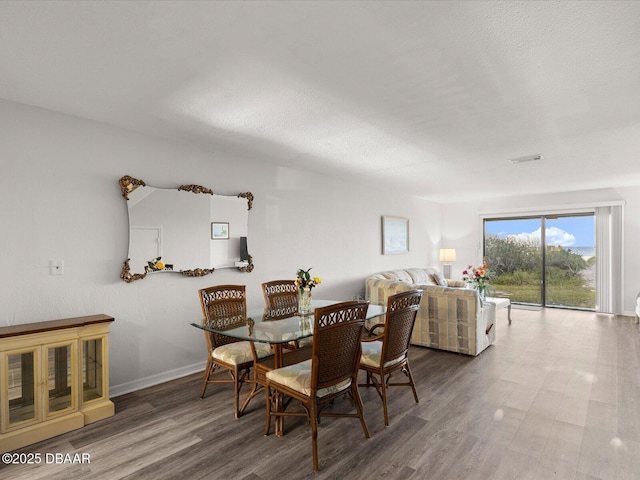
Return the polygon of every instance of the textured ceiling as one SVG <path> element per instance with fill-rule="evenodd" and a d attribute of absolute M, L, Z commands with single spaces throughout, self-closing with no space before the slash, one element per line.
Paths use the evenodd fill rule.
<path fill-rule="evenodd" d="M 440 202 L 465 201 L 473 198 L 640 185 L 640 1 L 390 2 L 71 2 L 1 1 L 0 6 L 0 98 L 54 110 L 205 148 L 216 158 L 238 156 L 340 176 Z M 513 165 L 507 159 L 542 153 L 543 161 Z"/>

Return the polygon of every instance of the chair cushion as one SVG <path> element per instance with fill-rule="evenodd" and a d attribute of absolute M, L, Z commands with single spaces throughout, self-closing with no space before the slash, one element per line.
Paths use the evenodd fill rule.
<path fill-rule="evenodd" d="M 266 374 L 267 378 L 290 388 L 307 396 L 311 396 L 311 380 L 312 360 L 311 359 L 289 366 L 273 370 Z M 318 390 L 317 397 L 321 397 L 347 389 L 351 384 L 351 378 L 332 386 Z"/>
<path fill-rule="evenodd" d="M 373 341 L 371 342 L 361 342 L 362 346 L 361 363 L 362 364 L 373 367 L 380 367 L 381 359 L 382 341 Z M 402 357 L 389 362 L 386 362 L 385 367 L 389 367 L 394 365 L 403 361 L 405 357 Z"/>
<path fill-rule="evenodd" d="M 213 360 L 217 359 L 230 364 L 237 365 L 253 361 L 253 356 L 251 351 L 250 342 L 246 341 L 241 341 L 223 345 L 214 349 L 212 353 Z M 255 342 L 255 349 L 258 358 L 264 358 L 272 354 L 272 351 L 270 345 L 265 343 Z"/>

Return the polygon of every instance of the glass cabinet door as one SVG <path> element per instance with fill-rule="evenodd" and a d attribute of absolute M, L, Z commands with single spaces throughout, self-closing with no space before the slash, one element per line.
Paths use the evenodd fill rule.
<path fill-rule="evenodd" d="M 98 338 L 89 340 L 82 341 L 82 373 L 83 377 L 82 386 L 82 399 L 84 403 L 95 399 L 102 398 L 105 394 L 103 386 L 104 377 L 103 364 L 103 338 Z"/>
<path fill-rule="evenodd" d="M 37 356 L 35 350 L 7 354 L 8 384 L 8 394 L 9 412 L 7 426 L 8 427 L 31 420 L 36 420 L 37 416 L 36 401 L 37 394 L 36 389 L 36 368 Z"/>
<path fill-rule="evenodd" d="M 52 414 L 74 408 L 74 384 L 73 359 L 74 349 L 72 344 L 60 345 L 62 346 L 49 347 L 45 349 L 45 356 L 47 364 L 47 377 L 46 382 L 48 395 L 47 396 L 48 414 Z"/>

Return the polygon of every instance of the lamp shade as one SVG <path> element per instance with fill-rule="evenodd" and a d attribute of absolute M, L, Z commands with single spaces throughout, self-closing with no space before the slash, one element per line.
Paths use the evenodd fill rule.
<path fill-rule="evenodd" d="M 456 261 L 456 250 L 452 248 L 443 248 L 445 249 L 440 249 L 440 261 L 443 262 L 452 262 Z"/>

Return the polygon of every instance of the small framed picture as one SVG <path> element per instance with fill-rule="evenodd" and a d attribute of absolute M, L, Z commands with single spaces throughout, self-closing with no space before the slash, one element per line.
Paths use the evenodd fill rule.
<path fill-rule="evenodd" d="M 409 221 L 407 218 L 388 216 L 382 216 L 382 251 L 383 255 L 398 254 L 404 254 L 409 252 Z"/>
<path fill-rule="evenodd" d="M 211 239 L 229 239 L 229 222 L 211 222 Z"/>

